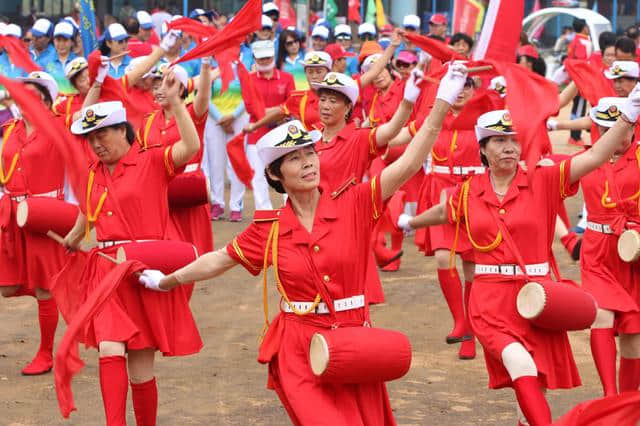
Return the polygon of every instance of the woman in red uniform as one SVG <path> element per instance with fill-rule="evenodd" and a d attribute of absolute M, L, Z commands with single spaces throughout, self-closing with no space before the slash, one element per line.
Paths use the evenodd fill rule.
<path fill-rule="evenodd" d="M 530 425 L 551 424 L 551 413 L 542 389 L 569 388 L 580 385 L 580 381 L 566 332 L 555 332 L 536 327 L 516 312 L 516 295 L 527 280 L 518 266 L 521 257 L 528 277 L 549 277 L 549 259 L 557 213 L 564 198 L 577 192 L 577 184 L 580 179 L 606 162 L 621 145 L 640 113 L 640 85 L 626 101 L 621 118 L 593 148 L 553 166 L 527 171 L 518 166 L 521 152 L 508 112 L 504 110 L 492 111 L 479 117 L 476 132 L 484 164 L 489 168 L 487 173 L 469 179 L 455 189 L 443 202 L 409 221 L 407 225 L 414 228 L 448 222 L 460 225 L 460 232 L 466 232 L 474 249 L 475 273 L 469 304 L 471 327 L 483 347 L 491 388 L 513 387 L 521 410 Z M 517 247 L 521 256 L 514 254 Z"/>
<path fill-rule="evenodd" d="M 167 276 L 157 271 L 145 270 L 140 280 L 146 287 L 161 290 L 174 289 L 187 280 L 203 280 L 219 275 L 239 263 L 255 276 L 265 267 L 273 263 L 282 296 L 290 303 L 281 302 L 281 311 L 271 324 L 262 344 L 259 360 L 269 364 L 269 387 L 275 390 L 295 425 L 386 425 L 395 424 L 384 383 L 339 384 L 319 382 L 311 371 L 308 358 L 309 343 L 313 333 L 339 323 L 356 327 L 368 323 L 366 271 L 370 249 L 371 233 L 387 199 L 420 168 L 434 142 L 452 98 L 456 98 L 464 83 L 465 68 L 453 66 L 451 72 L 443 78 L 434 108 L 415 138 L 400 158 L 366 183 L 357 183 L 333 192 L 323 183 L 321 157 L 316 151 L 317 132 L 307 133 L 300 121 L 286 123 L 268 133 L 258 144 L 270 184 L 277 190 L 288 194 L 287 204 L 282 210 L 263 213 L 224 249 L 206 254 L 191 264 Z M 322 314 L 326 306 L 320 293 L 334 300 L 334 306 L 340 299 L 350 303 L 351 308 L 330 315 Z M 418 92 L 412 80 L 407 86 L 410 92 Z M 271 240 L 273 248 L 266 241 Z"/>
<path fill-rule="evenodd" d="M 640 149 L 634 141 L 633 128 L 623 137 L 623 144 L 612 156 L 609 162 L 581 179 L 586 208 L 589 213 L 586 229 L 582 242 L 581 264 L 582 287 L 593 295 L 598 305 L 597 317 L 591 329 L 591 352 L 602 383 L 605 396 L 616 395 L 616 330 L 620 337 L 620 358 L 619 380 L 620 392 L 637 390 L 640 379 L 640 265 L 636 262 L 627 263 L 620 259 L 617 252 L 618 236 L 626 229 L 640 225 L 640 214 L 638 202 L 638 183 L 640 179 Z M 591 109 L 590 116 L 601 135 L 609 131 L 620 115 L 625 99 L 609 97 L 600 99 L 599 104 Z"/>
<path fill-rule="evenodd" d="M 161 90 L 163 100 L 170 110 L 180 134 L 180 140 L 167 147 L 152 147 L 142 151 L 133 145 L 135 137 L 121 102 L 103 102 L 83 109 L 81 118 L 73 123 L 72 133 L 85 135 L 98 160 L 89 167 L 87 187 L 86 216 L 81 214 L 74 227 L 65 238 L 65 246 L 76 248 L 90 226 L 95 226 L 99 246 L 90 252 L 81 276 L 75 281 L 58 279 L 58 285 L 74 293 L 81 304 L 99 289 L 98 285 L 115 265 L 97 254 L 102 253 L 114 256 L 119 245 L 136 240 L 178 239 L 169 223 L 167 193 L 170 180 L 199 151 L 200 139 L 181 96 L 181 84 L 172 71 L 167 71 Z M 138 424 L 156 424 L 157 390 L 153 369 L 155 351 L 161 351 L 166 357 L 197 353 L 203 346 L 188 304 L 188 287 L 164 294 L 149 291 L 131 284 L 132 277 L 127 277 L 98 312 L 89 319 L 80 336 L 82 342 L 99 350 L 100 383 L 107 425 L 125 425 L 128 385 L 131 380 L 133 406 Z M 61 310 L 70 323 L 79 308 L 67 301 Z"/>
<path fill-rule="evenodd" d="M 69 127 L 71 124 L 73 114 L 81 109 L 85 98 L 91 86 L 89 77 L 88 64 L 87 60 L 83 57 L 79 56 L 70 61 L 65 67 L 65 76 L 76 90 L 77 94 L 69 94 L 61 96 L 56 99 L 52 108 L 56 115 L 64 117 L 66 126 Z"/>
<path fill-rule="evenodd" d="M 58 321 L 58 312 L 56 304 L 49 291 L 51 277 L 64 266 L 64 250 L 50 238 L 18 227 L 16 220 L 16 211 L 18 203 L 30 197 L 64 198 L 64 168 L 62 159 L 47 135 L 35 130 L 27 120 L 20 119 L 9 121 L 2 126 L 3 136 L 0 152 L 0 184 L 4 194 L 0 200 L 0 293 L 5 297 L 29 294 L 35 296 L 38 302 L 38 314 L 41 340 L 39 349 L 33 360 L 21 371 L 23 375 L 43 374 L 51 370 L 53 363 L 52 353 L 55 333 Z M 36 71 L 21 79 L 28 87 L 39 95 L 45 105 L 50 108 L 58 90 L 55 80 L 47 73 Z"/>

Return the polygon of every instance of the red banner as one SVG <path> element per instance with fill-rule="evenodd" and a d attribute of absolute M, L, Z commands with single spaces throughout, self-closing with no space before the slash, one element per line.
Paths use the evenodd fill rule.
<path fill-rule="evenodd" d="M 362 23 L 362 19 L 360 15 L 360 0 L 348 0 L 348 21 L 353 22 L 360 24 Z"/>
<path fill-rule="evenodd" d="M 283 29 L 285 29 L 290 26 L 296 27 L 296 14 L 294 9 L 291 4 L 291 0 L 276 0 L 275 2 L 279 9 L 279 22 Z"/>
<path fill-rule="evenodd" d="M 472 38 L 475 36 L 478 19 L 483 8 L 483 6 L 476 1 L 472 0 L 456 0 L 454 7 L 453 30 L 454 33 L 462 32 L 467 34 Z"/>

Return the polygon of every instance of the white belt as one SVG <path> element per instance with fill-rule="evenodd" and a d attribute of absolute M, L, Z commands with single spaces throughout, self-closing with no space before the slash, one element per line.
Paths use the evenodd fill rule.
<path fill-rule="evenodd" d="M 606 224 L 602 224 L 594 222 L 588 221 L 586 227 L 588 229 L 597 232 L 605 234 L 612 234 L 614 233 L 610 225 Z"/>
<path fill-rule="evenodd" d="M 187 173 L 193 172 L 198 170 L 199 168 L 199 164 L 197 163 L 193 163 L 185 166 L 185 168 L 184 172 Z"/>
<path fill-rule="evenodd" d="M 334 300 L 334 308 L 336 312 L 345 311 L 360 308 L 365 306 L 365 300 L 364 295 L 357 295 L 347 298 Z M 310 309 L 314 302 L 300 302 L 292 301 L 289 303 L 299 311 L 305 312 Z M 325 302 L 320 302 L 312 313 L 319 314 L 328 314 L 331 312 Z M 289 313 L 293 313 L 293 309 L 287 304 L 285 300 L 281 300 L 280 306 L 282 311 Z"/>
<path fill-rule="evenodd" d="M 482 166 L 455 166 L 451 167 L 438 165 L 433 165 L 433 172 L 440 174 L 461 175 L 478 174 L 482 174 L 485 172 L 485 168 Z"/>
<path fill-rule="evenodd" d="M 134 241 L 130 240 L 107 240 L 105 241 L 99 241 L 98 240 L 97 245 L 99 249 L 102 249 L 122 244 L 126 244 L 134 242 Z M 135 242 L 142 242 L 153 241 L 155 240 L 136 240 Z"/>
<path fill-rule="evenodd" d="M 54 190 L 46 193 L 36 194 L 26 194 L 22 195 L 12 196 L 11 193 L 5 191 L 5 195 L 9 196 L 11 200 L 18 202 L 21 202 L 25 200 L 30 197 L 42 197 L 57 198 L 58 196 L 61 192 L 58 190 Z"/>
<path fill-rule="evenodd" d="M 475 274 L 479 275 L 484 274 L 493 274 L 510 276 L 519 275 L 524 275 L 521 268 L 517 265 L 513 264 L 495 265 L 489 265 L 475 264 Z M 546 276 L 549 272 L 549 265 L 547 261 L 543 263 L 525 265 L 527 276 Z"/>

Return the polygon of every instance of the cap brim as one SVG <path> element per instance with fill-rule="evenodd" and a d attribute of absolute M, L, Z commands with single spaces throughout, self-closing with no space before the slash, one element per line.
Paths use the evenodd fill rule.
<path fill-rule="evenodd" d="M 33 28 L 32 27 L 31 32 L 34 35 L 32 36 L 38 37 L 47 36 L 47 33 L 44 33 L 37 30 Z"/>
<path fill-rule="evenodd" d="M 53 38 L 58 37 L 62 37 L 68 39 L 74 38 L 73 37 L 73 35 L 65 34 L 57 33 L 59 34 L 54 34 Z"/>
<path fill-rule="evenodd" d="M 499 136 L 514 135 L 518 133 L 516 132 L 502 132 L 494 130 L 484 128 L 476 125 L 475 128 L 476 137 L 478 141 L 478 142 L 488 137 L 495 136 Z"/>
<path fill-rule="evenodd" d="M 322 89 L 326 89 L 334 91 L 342 94 L 348 98 L 354 105 L 357 101 L 358 94 L 357 91 L 354 94 L 352 88 L 345 86 L 327 85 L 323 83 L 311 83 L 312 88 L 316 90 Z M 355 94 L 355 99 L 354 97 Z"/>
<path fill-rule="evenodd" d="M 14 80 L 24 83 L 30 83 L 38 85 L 45 88 L 48 92 L 52 99 L 52 102 L 56 100 L 58 93 L 58 89 L 56 83 L 52 81 L 48 81 L 44 79 L 24 77 L 19 77 Z"/>
<path fill-rule="evenodd" d="M 317 130 L 313 130 L 308 132 L 311 138 L 311 141 L 291 147 L 269 147 L 263 148 L 258 151 L 261 160 L 263 161 L 265 168 L 274 161 L 288 154 L 289 153 L 314 144 L 322 138 L 322 133 Z"/>
<path fill-rule="evenodd" d="M 154 26 L 153 23 L 149 23 L 147 24 L 140 24 L 140 28 L 147 30 L 153 29 Z"/>
<path fill-rule="evenodd" d="M 624 75 L 614 74 L 609 71 L 610 70 L 606 70 L 605 69 L 604 74 L 606 78 L 611 80 L 625 77 L 626 78 L 637 79 L 637 77 L 630 76 L 628 75 Z"/>
<path fill-rule="evenodd" d="M 109 39 L 109 40 L 114 41 L 119 41 L 127 39 L 131 38 L 130 37 L 129 35 L 121 35 L 114 37 Z"/>
<path fill-rule="evenodd" d="M 70 129 L 72 134 L 81 135 L 85 135 L 94 131 L 98 130 L 102 128 L 124 123 L 126 122 L 126 113 L 124 109 L 115 111 L 110 114 L 102 121 L 98 124 L 92 127 L 88 128 L 83 128 L 82 123 L 83 120 L 82 117 L 73 122 Z"/>
<path fill-rule="evenodd" d="M 262 59 L 271 57 L 275 57 L 275 51 L 270 51 L 272 52 L 254 52 L 253 54 L 256 59 Z"/>
<path fill-rule="evenodd" d="M 603 127 L 609 128 L 613 127 L 613 126 L 617 120 L 615 121 L 607 121 L 599 119 L 596 116 L 597 111 L 596 108 L 591 108 L 589 115 L 592 121 L 596 124 Z"/>

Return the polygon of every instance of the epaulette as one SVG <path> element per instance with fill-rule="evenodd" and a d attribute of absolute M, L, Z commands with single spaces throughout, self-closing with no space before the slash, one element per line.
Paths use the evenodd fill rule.
<path fill-rule="evenodd" d="M 281 213 L 281 209 L 277 209 L 273 210 L 255 210 L 254 215 L 253 222 L 271 222 L 279 219 Z"/>
<path fill-rule="evenodd" d="M 332 199 L 336 199 L 338 197 L 347 190 L 350 186 L 358 184 L 357 183 L 356 177 L 352 175 L 348 180 L 341 185 L 335 190 L 331 193 L 331 197 Z"/>
<path fill-rule="evenodd" d="M 299 97 L 304 96 L 307 91 L 308 90 L 294 90 L 296 91 L 292 91 L 289 96 L 292 97 Z"/>

